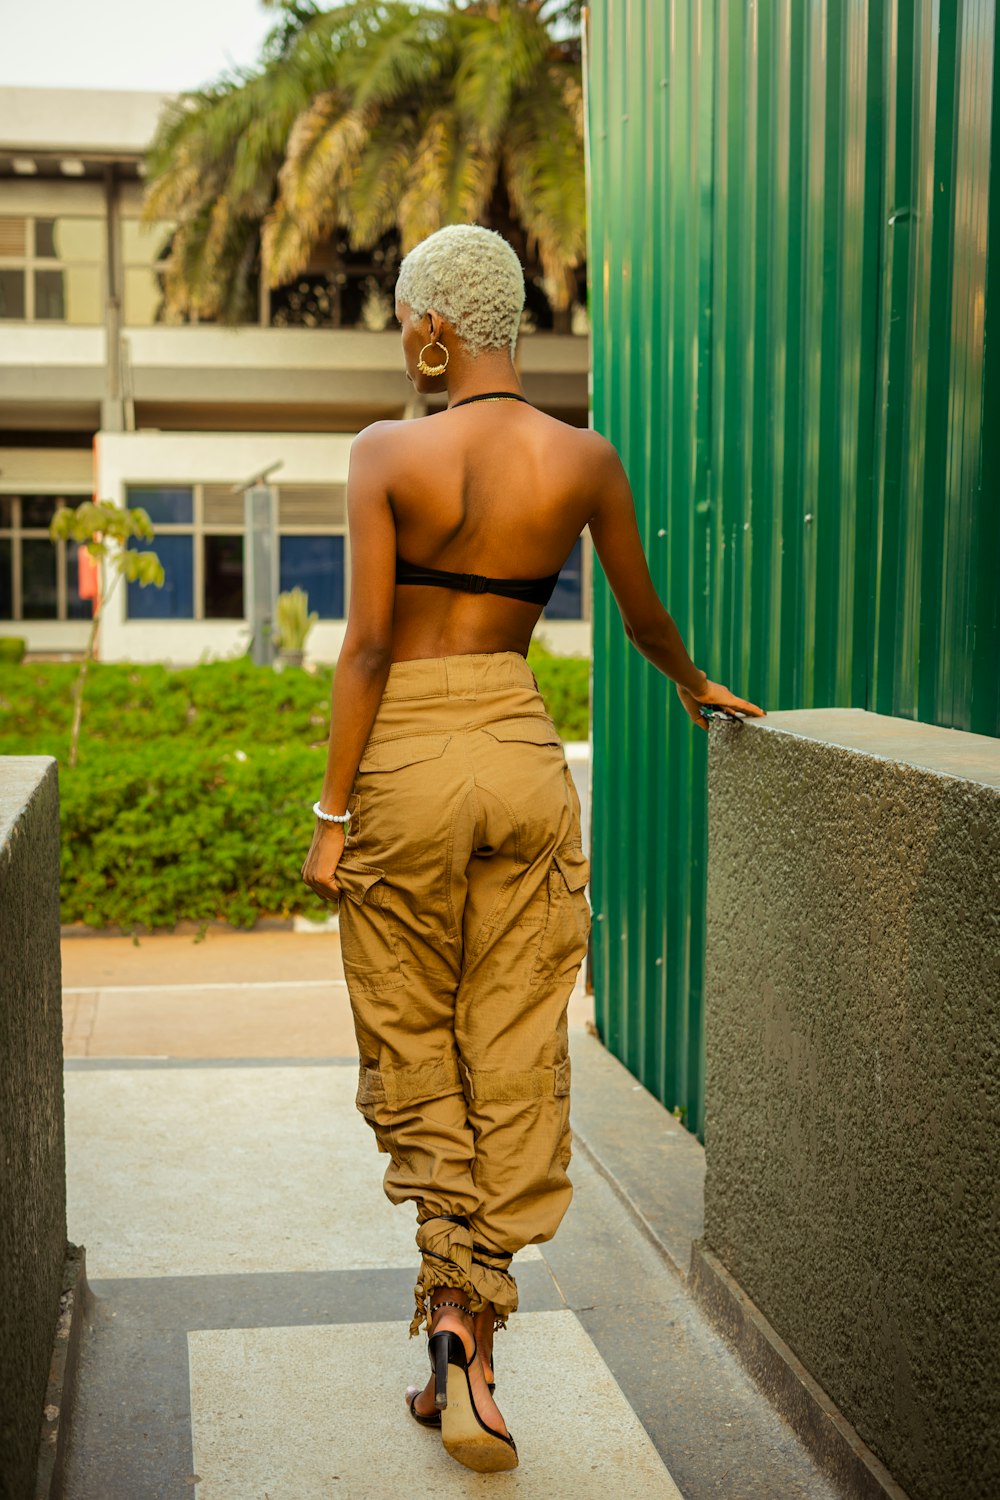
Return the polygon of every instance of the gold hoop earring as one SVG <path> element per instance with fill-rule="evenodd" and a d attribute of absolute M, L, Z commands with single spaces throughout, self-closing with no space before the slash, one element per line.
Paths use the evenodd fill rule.
<path fill-rule="evenodd" d="M 433 340 L 423 346 L 418 356 L 417 369 L 424 375 L 435 377 L 445 373 L 449 360 L 449 352 L 446 346 L 439 340 Z M 444 350 L 444 363 L 434 366 L 430 366 L 424 362 L 423 355 L 425 350 L 436 344 Z"/>

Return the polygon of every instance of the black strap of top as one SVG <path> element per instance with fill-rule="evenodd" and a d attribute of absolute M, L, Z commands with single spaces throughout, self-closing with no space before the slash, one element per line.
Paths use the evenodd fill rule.
<path fill-rule="evenodd" d="M 449 404 L 451 409 L 461 405 L 483 400 L 512 399 L 530 404 L 525 396 L 518 393 L 503 391 L 477 394 Z"/>
<path fill-rule="evenodd" d="M 397 555 L 395 578 L 398 584 L 412 584 L 443 587 L 478 594 L 487 592 L 517 600 L 544 605 L 548 602 L 559 578 L 559 573 L 540 578 L 498 578 L 468 573 L 461 573 L 416 565 Z"/>

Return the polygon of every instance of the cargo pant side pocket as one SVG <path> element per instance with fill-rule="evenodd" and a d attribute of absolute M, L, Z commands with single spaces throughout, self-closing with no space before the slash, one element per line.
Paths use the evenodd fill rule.
<path fill-rule="evenodd" d="M 375 995 L 400 987 L 404 979 L 391 925 L 391 893 L 385 882 L 385 871 L 381 868 L 342 858 L 336 869 L 335 878 L 341 890 L 340 915 L 340 932 L 343 963 L 349 991 Z"/>
<path fill-rule="evenodd" d="M 572 1138 L 568 1115 L 568 1104 L 571 1088 L 571 1062 L 568 1054 L 555 1065 L 554 1098 L 566 1100 L 567 1113 L 565 1125 L 560 1137 L 556 1155 L 557 1164 L 564 1170 L 568 1167 L 572 1156 Z"/>
<path fill-rule="evenodd" d="M 357 1108 L 374 1133 L 379 1151 L 390 1155 L 394 1165 L 399 1165 L 398 1155 L 394 1149 L 391 1132 L 388 1126 L 379 1121 L 377 1112 L 379 1105 L 385 1103 L 385 1091 L 379 1071 L 362 1063 L 359 1068 L 359 1079 L 355 1102 Z"/>
<path fill-rule="evenodd" d="M 534 986 L 559 979 L 574 963 L 578 965 L 586 951 L 591 927 L 591 912 L 585 889 L 590 876 L 589 861 L 580 845 L 568 845 L 556 850 L 547 876 L 547 913 L 530 983 Z"/>

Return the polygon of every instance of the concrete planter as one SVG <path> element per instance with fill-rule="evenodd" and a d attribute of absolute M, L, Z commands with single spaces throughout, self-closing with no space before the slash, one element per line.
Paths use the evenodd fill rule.
<path fill-rule="evenodd" d="M 295 651 L 289 650 L 279 650 L 275 662 L 275 670 L 280 671 L 290 668 L 303 668 L 305 653 L 304 649 Z"/>

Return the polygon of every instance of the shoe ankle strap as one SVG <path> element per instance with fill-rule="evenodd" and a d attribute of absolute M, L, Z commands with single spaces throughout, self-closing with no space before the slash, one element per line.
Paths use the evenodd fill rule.
<path fill-rule="evenodd" d="M 467 1305 L 458 1303 L 450 1300 L 443 1300 L 431 1305 L 431 1316 L 433 1317 L 439 1309 L 448 1307 L 455 1308 L 469 1316 L 472 1316 L 471 1312 Z"/>

